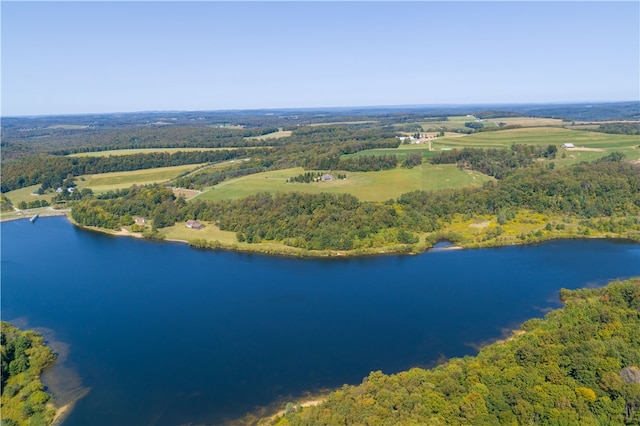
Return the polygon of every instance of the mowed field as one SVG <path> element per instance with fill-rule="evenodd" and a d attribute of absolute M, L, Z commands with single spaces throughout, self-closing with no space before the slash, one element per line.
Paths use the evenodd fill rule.
<path fill-rule="evenodd" d="M 479 120 L 486 128 L 496 127 L 501 123 L 508 125 L 517 125 L 525 127 L 559 126 L 565 126 L 568 124 L 559 119 L 531 117 L 506 117 L 502 118 L 494 118 Z M 464 129 L 468 130 L 464 124 L 468 122 L 474 122 L 478 120 L 474 117 L 468 116 L 451 116 L 445 121 L 420 121 L 416 123 L 422 126 L 426 132 L 437 130 L 452 131 L 458 129 Z"/>
<path fill-rule="evenodd" d="M 27 203 L 38 200 L 47 200 L 45 201 L 50 202 L 55 193 L 50 193 L 39 195 L 33 194 L 34 191 L 38 189 L 42 185 L 38 184 L 27 187 L 22 188 L 12 191 L 8 192 L 4 194 L 13 204 L 15 207 L 19 203 L 23 201 Z"/>
<path fill-rule="evenodd" d="M 189 152 L 214 151 L 219 150 L 233 150 L 238 148 L 229 147 L 231 148 L 151 148 L 129 149 L 112 150 L 91 152 L 78 153 L 67 155 L 70 157 L 99 157 L 118 156 L 139 154 L 162 153 Z"/>
<path fill-rule="evenodd" d="M 195 198 L 208 200 L 239 199 L 261 192 L 283 192 L 332 193 L 336 194 L 345 193 L 351 194 L 363 201 L 384 201 L 396 198 L 402 194 L 416 190 L 434 190 L 453 187 L 479 186 L 492 178 L 477 172 L 467 172 L 460 170 L 454 165 L 436 165 L 425 164 L 411 169 L 405 169 L 399 168 L 376 172 L 332 172 L 335 174 L 342 173 L 347 175 L 347 179 L 327 182 L 301 183 L 290 183 L 285 181 L 290 178 L 306 172 L 303 168 L 296 168 L 255 174 L 223 182 Z"/>
<path fill-rule="evenodd" d="M 177 177 L 183 173 L 191 171 L 203 166 L 202 164 L 193 164 L 189 165 L 158 168 L 124 172 L 118 172 L 90 175 L 86 175 L 75 178 L 79 188 L 89 188 L 98 193 L 113 190 L 127 188 L 133 185 L 143 185 L 166 182 Z"/>
<path fill-rule="evenodd" d="M 245 139 L 250 140 L 258 140 L 277 139 L 285 137 L 291 136 L 292 132 L 293 131 L 278 130 L 278 131 L 259 136 L 246 137 Z"/>
<path fill-rule="evenodd" d="M 516 129 L 476 133 L 468 135 L 450 134 L 434 139 L 431 144 L 433 151 L 429 151 L 429 144 L 411 145 L 402 145 L 396 149 L 376 149 L 361 151 L 354 155 L 372 155 L 395 154 L 400 160 L 412 152 L 422 152 L 424 157 L 428 158 L 443 150 L 458 149 L 467 147 L 482 148 L 507 148 L 514 144 L 555 145 L 559 150 L 556 161 L 560 165 L 566 165 L 581 161 L 592 161 L 614 152 L 622 152 L 627 160 L 635 160 L 640 159 L 640 140 L 639 136 L 611 134 L 568 129 L 556 127 L 532 127 Z M 565 143 L 572 143 L 578 148 L 567 150 L 560 148 Z M 580 148 L 597 149 L 599 151 L 580 151 Z"/>

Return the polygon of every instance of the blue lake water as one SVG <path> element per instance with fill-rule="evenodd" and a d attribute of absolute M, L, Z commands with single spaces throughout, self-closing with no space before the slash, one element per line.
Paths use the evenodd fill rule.
<path fill-rule="evenodd" d="M 537 245 L 474 250 L 438 251 L 415 256 L 389 256 L 349 259 L 293 259 L 236 253 L 192 250 L 184 244 L 113 237 L 76 228 L 64 218 L 39 218 L 34 224 L 24 219 L 1 224 L 2 254 L 2 319 L 25 319 L 30 327 L 45 327 L 54 331 L 56 338 L 70 345 L 66 365 L 72 367 L 90 390 L 75 406 L 64 425 L 144 425 L 219 424 L 276 401 L 327 388 L 359 383 L 372 369 L 391 374 L 415 366 L 430 366 L 440 359 L 474 353 L 480 344 L 496 339 L 528 318 L 542 316 L 547 309 L 559 307 L 558 289 L 603 285 L 613 279 L 640 275 L 640 244 L 606 240 L 555 241 Z"/>

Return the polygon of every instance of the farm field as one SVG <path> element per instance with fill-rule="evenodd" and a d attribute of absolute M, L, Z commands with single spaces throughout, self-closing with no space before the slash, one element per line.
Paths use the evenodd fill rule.
<path fill-rule="evenodd" d="M 277 139 L 285 137 L 291 136 L 292 132 L 293 131 L 278 130 L 278 131 L 259 136 L 246 137 L 245 139 L 250 140 L 258 140 Z"/>
<path fill-rule="evenodd" d="M 81 176 L 75 180 L 79 188 L 89 188 L 98 193 L 113 190 L 127 188 L 133 185 L 143 185 L 166 182 L 182 174 L 196 169 L 202 166 L 202 164 L 194 164 L 189 165 L 148 169 L 125 172 L 118 172 Z"/>
<path fill-rule="evenodd" d="M 532 117 L 505 117 L 503 118 L 492 118 L 480 120 L 486 127 L 496 127 L 500 123 L 505 123 L 505 125 L 517 125 L 525 127 L 559 126 L 566 126 L 568 123 L 560 119 Z M 464 124 L 468 122 L 476 121 L 476 117 L 466 116 L 451 116 L 445 121 L 419 121 L 415 123 L 422 126 L 425 131 L 450 131 L 462 129 L 467 129 Z"/>
<path fill-rule="evenodd" d="M 567 165 L 582 161 L 592 161 L 615 151 L 623 153 L 628 161 L 640 159 L 640 139 L 636 136 L 583 131 L 554 127 L 532 127 L 491 132 L 481 132 L 468 135 L 450 134 L 432 140 L 432 151 L 428 151 L 428 144 L 412 145 L 402 145 L 396 149 L 377 149 L 362 151 L 351 155 L 372 155 L 395 154 L 400 160 L 412 152 L 422 152 L 424 157 L 429 157 L 442 150 L 470 147 L 477 148 L 507 148 L 514 144 L 555 145 L 560 148 L 556 160 L 559 165 Z M 565 143 L 572 143 L 578 148 L 566 150 L 559 147 Z M 580 151 L 580 147 L 592 149 L 598 149 L 601 151 Z M 561 158 L 564 153 L 566 158 Z"/>
<path fill-rule="evenodd" d="M 209 200 L 238 199 L 261 192 L 273 192 L 342 193 L 349 193 L 363 201 L 375 201 L 380 202 L 396 198 L 402 194 L 416 190 L 434 190 L 452 187 L 479 186 L 492 178 L 477 172 L 467 172 L 460 170 L 454 165 L 436 165 L 425 164 L 411 169 L 404 169 L 400 168 L 376 172 L 334 172 L 347 174 L 347 179 L 327 182 L 301 183 L 289 183 L 285 181 L 289 178 L 306 172 L 303 168 L 295 168 L 255 174 L 223 182 L 209 190 L 204 192 L 196 198 Z"/>
<path fill-rule="evenodd" d="M 437 139 L 433 144 L 434 148 L 476 147 L 481 148 L 504 148 L 516 144 L 554 145 L 559 146 L 565 143 L 572 143 L 576 146 L 581 146 L 593 148 L 602 148 L 606 149 L 631 147 L 639 143 L 638 138 L 634 136 L 583 131 L 549 127 L 533 127 L 498 131 L 494 132 L 481 132 L 454 139 L 446 137 Z"/>
<path fill-rule="evenodd" d="M 223 150 L 232 150 L 238 148 L 141 148 L 137 149 L 125 149 L 78 153 L 67 155 L 70 157 L 99 157 L 118 156 L 140 154 L 163 153 L 188 152 L 214 151 Z"/>

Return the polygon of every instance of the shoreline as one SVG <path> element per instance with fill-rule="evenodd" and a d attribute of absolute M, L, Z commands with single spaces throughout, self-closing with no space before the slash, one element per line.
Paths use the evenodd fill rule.
<path fill-rule="evenodd" d="M 314 251 L 274 244 L 267 248 L 261 244 L 238 246 L 238 243 L 226 244 L 217 243 L 203 247 L 192 244 L 192 241 L 172 238 L 162 238 L 158 239 L 146 238 L 140 233 L 127 230 L 121 227 L 118 231 L 104 228 L 82 225 L 77 223 L 71 218 L 69 210 L 51 210 L 39 214 L 39 218 L 65 216 L 71 224 L 81 229 L 118 237 L 131 237 L 156 242 L 167 242 L 185 244 L 194 249 L 217 251 L 221 251 L 291 258 L 328 259 L 340 259 L 392 255 L 416 255 L 431 252 L 444 252 L 471 249 L 533 245 L 550 241 L 584 239 L 614 239 L 640 243 L 640 237 L 628 235 L 583 235 L 564 233 L 556 235 L 546 235 L 530 241 L 496 241 L 459 243 L 445 247 L 435 247 L 428 242 L 419 243 L 412 245 L 399 245 L 373 249 L 336 250 Z M 2 218 L 2 222 L 23 219 L 28 219 L 32 216 L 27 215 L 20 217 Z M 214 241 L 205 240 L 209 243 L 214 243 Z"/>
<path fill-rule="evenodd" d="M 24 219 L 30 219 L 33 215 L 38 214 L 38 218 L 51 217 L 68 216 L 71 210 L 56 210 L 49 207 L 43 211 L 32 210 L 32 211 L 25 210 L 21 210 L 19 215 L 15 212 L 11 212 L 11 215 L 7 217 L 6 215 L 0 215 L 0 222 L 5 222 Z"/>

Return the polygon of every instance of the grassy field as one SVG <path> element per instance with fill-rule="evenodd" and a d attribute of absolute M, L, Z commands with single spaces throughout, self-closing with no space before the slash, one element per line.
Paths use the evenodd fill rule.
<path fill-rule="evenodd" d="M 42 185 L 38 185 L 40 184 L 31 186 L 8 192 L 4 194 L 12 203 L 15 207 L 22 201 L 28 203 L 32 201 L 39 200 L 47 200 L 45 201 L 50 202 L 55 193 L 50 193 L 42 195 L 36 195 L 32 193 Z"/>
<path fill-rule="evenodd" d="M 412 169 L 396 169 L 377 172 L 342 172 L 347 174 L 347 179 L 328 182 L 300 183 L 286 183 L 287 178 L 293 177 L 305 172 L 303 168 L 296 168 L 255 174 L 223 182 L 196 198 L 211 200 L 232 199 L 238 199 L 261 192 L 268 192 L 349 193 L 364 201 L 384 201 L 395 198 L 404 193 L 416 190 L 433 190 L 451 187 L 478 186 L 492 178 L 477 172 L 470 173 L 460 170 L 453 165 L 436 165 L 424 164 Z"/>
<path fill-rule="evenodd" d="M 559 147 L 564 143 L 572 143 L 577 147 L 602 149 L 599 151 L 566 150 L 560 147 L 557 159 L 558 165 L 566 165 L 581 161 L 591 161 L 615 151 L 623 153 L 629 161 L 640 159 L 640 141 L 637 136 L 610 134 L 568 129 L 556 127 L 533 127 L 490 132 L 483 132 L 465 135 L 447 133 L 444 137 L 435 138 L 432 142 L 433 151 L 429 151 L 429 144 L 413 145 L 402 145 L 396 149 L 375 149 L 357 152 L 351 156 L 370 155 L 395 154 L 401 160 L 410 152 L 422 152 L 424 157 L 429 157 L 442 150 L 468 147 L 483 148 L 507 148 L 514 144 L 555 145 Z"/>
<path fill-rule="evenodd" d="M 203 165 L 190 165 L 149 169 L 125 172 L 119 172 L 80 176 L 76 181 L 79 188 L 90 188 L 96 193 L 125 188 L 127 188 L 135 184 L 142 185 L 165 182 L 174 178 L 184 173 L 201 167 Z"/>
<path fill-rule="evenodd" d="M 277 139 L 285 137 L 291 136 L 292 132 L 293 131 L 289 131 L 279 130 L 278 131 L 259 136 L 246 137 L 245 139 L 250 140 L 258 140 Z"/>
<path fill-rule="evenodd" d="M 71 157 L 97 157 L 118 156 L 138 154 L 163 153 L 188 152 L 214 151 L 219 150 L 232 150 L 238 148 L 142 148 L 138 149 L 128 149 L 112 150 L 92 152 L 77 153 L 68 155 Z"/>
<path fill-rule="evenodd" d="M 205 227 L 199 230 L 187 228 L 183 222 L 179 222 L 173 226 L 165 228 L 162 228 L 161 232 L 169 239 L 188 241 L 196 239 L 205 239 L 209 241 L 218 241 L 226 245 L 237 243 L 236 234 L 235 232 L 227 231 L 222 231 L 215 225 L 204 222 Z"/>
<path fill-rule="evenodd" d="M 459 138 L 451 138 L 447 137 L 439 138 L 433 143 L 434 149 L 442 148 L 465 147 L 465 146 L 482 148 L 499 147 L 508 147 L 514 144 L 554 145 L 558 146 L 567 142 L 572 143 L 576 146 L 595 148 L 624 148 L 640 144 L 637 136 L 610 134 L 550 127 L 534 127 L 490 132 L 483 132 L 472 134 Z"/>

